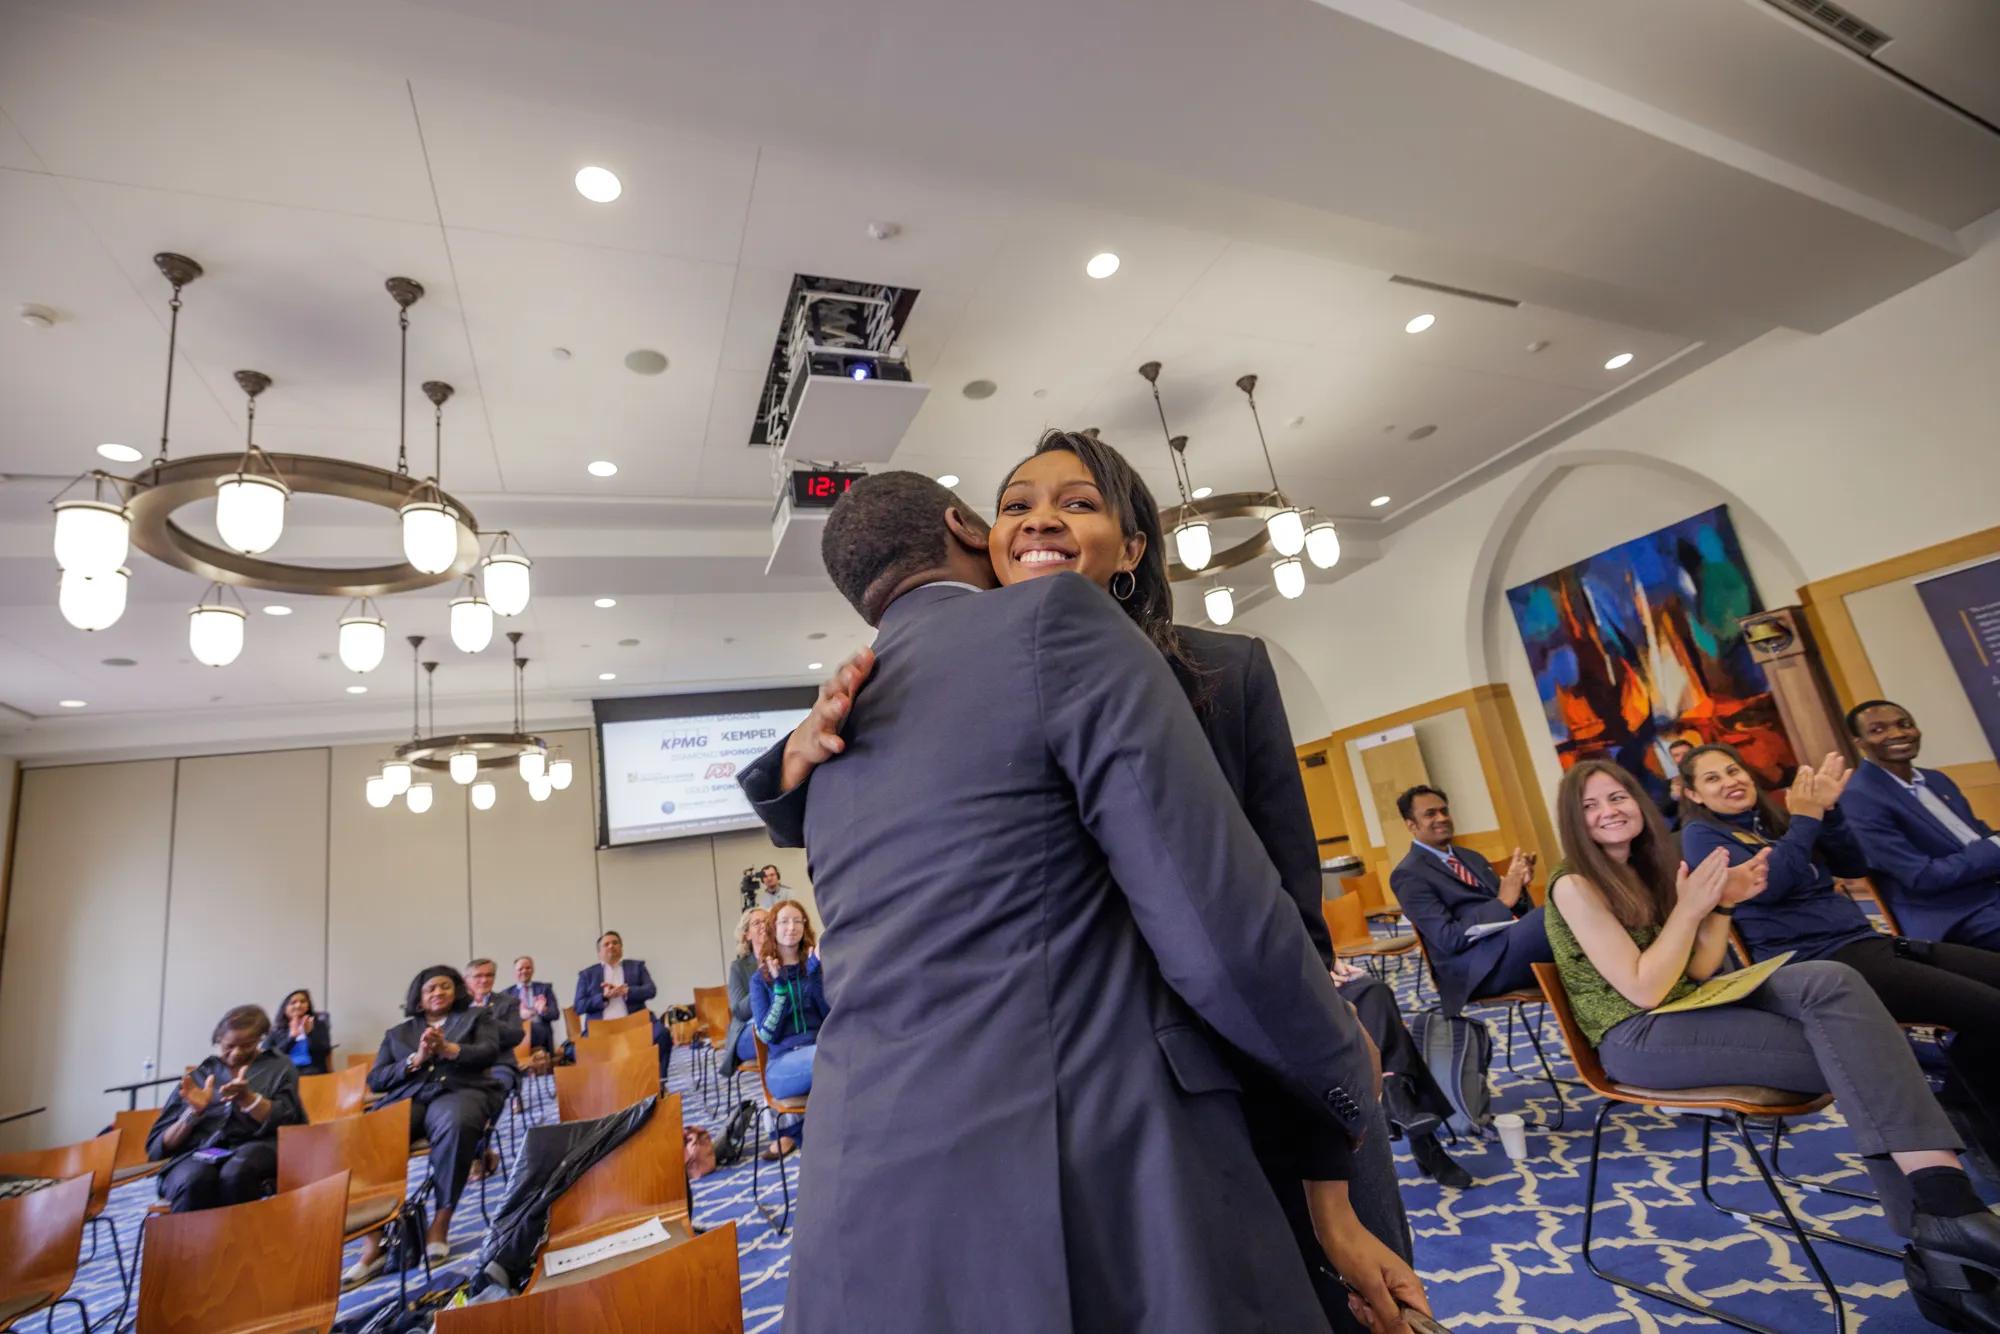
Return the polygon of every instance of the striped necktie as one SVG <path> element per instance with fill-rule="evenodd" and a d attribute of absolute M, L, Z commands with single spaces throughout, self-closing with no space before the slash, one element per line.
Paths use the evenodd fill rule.
<path fill-rule="evenodd" d="M 1445 861 L 1447 866 L 1459 880 L 1471 887 L 1477 888 L 1481 887 L 1480 882 L 1465 864 L 1458 859 L 1455 854 L 1447 854 Z"/>

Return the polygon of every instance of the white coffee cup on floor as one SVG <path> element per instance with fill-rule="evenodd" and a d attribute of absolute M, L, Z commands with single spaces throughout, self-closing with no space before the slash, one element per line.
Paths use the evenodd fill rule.
<path fill-rule="evenodd" d="M 1499 1136 L 1503 1150 L 1508 1158 L 1518 1161 L 1526 1159 L 1528 1155 L 1525 1120 L 1520 1114 L 1502 1113 L 1494 1117 L 1493 1125 Z"/>

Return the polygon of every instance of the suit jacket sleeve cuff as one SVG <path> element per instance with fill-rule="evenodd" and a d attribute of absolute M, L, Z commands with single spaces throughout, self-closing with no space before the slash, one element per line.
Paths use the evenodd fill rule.
<path fill-rule="evenodd" d="M 766 826 L 775 847 L 804 847 L 804 820 L 809 779 L 787 793 L 781 789 L 783 753 L 788 738 L 782 738 L 737 776 L 739 783 L 750 803 L 753 811 Z"/>

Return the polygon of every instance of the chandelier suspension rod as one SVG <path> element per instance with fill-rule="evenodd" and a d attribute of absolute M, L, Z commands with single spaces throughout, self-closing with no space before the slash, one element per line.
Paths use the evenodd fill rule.
<path fill-rule="evenodd" d="M 1146 376 L 1151 385 L 1152 393 L 1164 436 L 1171 442 L 1171 433 L 1166 420 L 1162 401 L 1157 385 L 1158 363 L 1149 363 L 1140 370 L 1143 376 L 1149 367 L 1153 373 Z M 1182 473 L 1182 462 L 1175 456 L 1172 460 L 1176 480 L 1184 509 L 1191 503 L 1187 483 Z M 1169 442 L 1170 456 L 1175 454 Z"/>
<path fill-rule="evenodd" d="M 1253 417 L 1260 443 L 1272 484 L 1273 495 L 1282 494 L 1276 474 L 1255 401 L 1254 390 L 1257 378 L 1253 375 L 1246 375 L 1237 381 L 1237 385 L 1245 392 Z"/>
<path fill-rule="evenodd" d="M 409 321 L 406 305 L 399 309 L 399 322 L 401 345 L 399 379 L 399 449 L 397 471 L 401 474 L 408 475 L 406 436 L 407 420 L 407 344 Z"/>
<path fill-rule="evenodd" d="M 421 739 L 421 690 L 418 677 L 420 648 L 424 640 L 424 636 L 415 635 L 407 637 L 412 650 L 412 743 Z"/>

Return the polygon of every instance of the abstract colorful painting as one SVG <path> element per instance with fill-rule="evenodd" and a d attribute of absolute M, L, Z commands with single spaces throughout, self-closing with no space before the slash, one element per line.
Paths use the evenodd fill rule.
<path fill-rule="evenodd" d="M 1561 763 L 1566 770 L 1581 758 L 1610 758 L 1641 777 L 1656 800 L 1665 797 L 1671 768 L 1666 745 L 1676 738 L 1733 744 L 1768 784 L 1787 781 L 1796 763 L 1765 677 L 1743 639 L 1738 619 L 1763 609 L 1725 506 L 1719 506 L 1507 591 Z"/>

